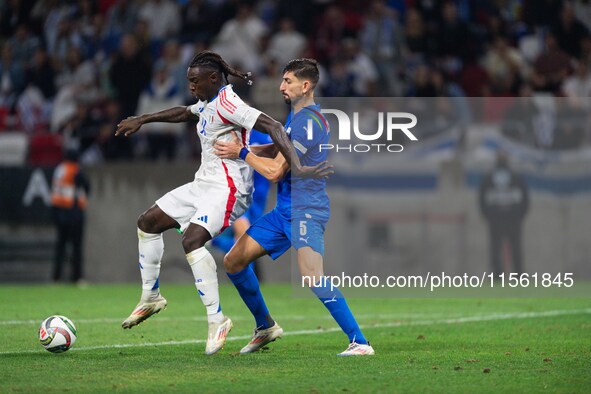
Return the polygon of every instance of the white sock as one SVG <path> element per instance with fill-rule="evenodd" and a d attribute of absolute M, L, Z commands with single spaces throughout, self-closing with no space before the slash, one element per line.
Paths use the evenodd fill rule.
<path fill-rule="evenodd" d="M 206 308 L 208 321 L 210 323 L 220 323 L 224 320 L 224 316 L 221 311 L 219 293 L 217 271 L 217 266 L 213 257 L 205 247 L 202 247 L 185 255 L 192 270 L 195 280 L 195 284 L 202 301 Z"/>
<path fill-rule="evenodd" d="M 139 260 L 142 283 L 142 301 L 147 301 L 156 297 L 159 295 L 159 287 L 158 280 L 164 248 L 164 244 L 162 234 L 154 234 L 146 233 L 138 228 L 138 240 Z"/>

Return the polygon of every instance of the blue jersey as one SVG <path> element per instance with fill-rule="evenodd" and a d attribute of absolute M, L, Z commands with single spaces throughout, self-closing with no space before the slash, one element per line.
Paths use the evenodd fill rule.
<path fill-rule="evenodd" d="M 326 190 L 326 180 L 322 179 L 292 177 L 291 171 L 278 183 L 277 204 L 277 209 L 285 218 L 292 218 L 292 208 L 296 217 L 307 215 L 324 222 L 328 221 L 330 212 L 329 199 Z M 327 160 L 327 150 L 320 151 L 320 144 L 328 144 L 330 135 L 328 124 L 322 113 L 319 105 L 312 105 L 302 109 L 296 114 L 290 113 L 287 120 L 285 127 L 295 148 L 302 165 L 307 166 L 313 166 Z"/>

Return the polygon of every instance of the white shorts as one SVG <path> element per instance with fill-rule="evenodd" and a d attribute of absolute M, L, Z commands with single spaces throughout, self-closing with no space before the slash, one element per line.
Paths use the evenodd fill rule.
<path fill-rule="evenodd" d="M 226 185 L 200 180 L 195 180 L 169 192 L 156 201 L 157 206 L 166 214 L 178 222 L 180 226 L 180 230 L 184 231 L 191 222 L 207 229 L 213 238 L 230 226 L 238 218 L 244 214 L 250 205 L 252 197 L 250 194 L 243 194 L 235 188 L 231 188 Z"/>

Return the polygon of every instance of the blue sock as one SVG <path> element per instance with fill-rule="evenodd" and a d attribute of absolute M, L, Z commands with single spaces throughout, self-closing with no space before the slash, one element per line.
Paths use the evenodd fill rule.
<path fill-rule="evenodd" d="M 335 287 L 331 289 L 331 282 L 327 280 L 325 281 L 320 281 L 316 286 L 311 288 L 311 289 L 329 311 L 335 320 L 348 337 L 350 342 L 356 341 L 354 342 L 361 344 L 366 344 L 368 343 L 366 339 L 363 335 L 350 309 L 349 308 L 343 295 L 338 288 Z"/>
<path fill-rule="evenodd" d="M 247 266 L 246 268 L 239 272 L 233 274 L 229 273 L 227 275 L 233 283 L 238 291 L 241 297 L 255 318 L 257 328 L 261 329 L 265 329 L 273 326 L 275 322 L 271 317 L 261 292 L 258 280 L 251 266 Z"/>

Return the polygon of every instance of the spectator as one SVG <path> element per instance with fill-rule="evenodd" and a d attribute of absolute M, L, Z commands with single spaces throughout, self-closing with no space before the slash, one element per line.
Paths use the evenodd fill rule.
<path fill-rule="evenodd" d="M 409 90 L 406 95 L 416 97 L 437 97 L 437 90 L 431 78 L 431 70 L 429 66 L 425 64 L 422 65 L 420 65 L 415 69 L 412 81 L 410 85 Z"/>
<path fill-rule="evenodd" d="M 154 59 L 158 59 L 161 55 L 163 41 L 151 38 L 150 27 L 147 20 L 143 19 L 136 20 L 137 21 L 132 34 L 135 38 L 137 44 L 139 56 L 150 62 Z"/>
<path fill-rule="evenodd" d="M 509 93 L 516 94 L 521 81 L 527 77 L 527 64 L 519 52 L 514 48 L 509 45 L 504 37 L 499 36 L 495 38 L 491 46 L 485 55 L 483 64 L 488 74 L 491 78 L 491 85 L 494 94 Z"/>
<path fill-rule="evenodd" d="M 212 38 L 216 29 L 215 24 L 214 8 L 205 0 L 189 0 L 182 6 L 181 13 L 181 21 L 180 39 L 182 43 L 198 41 L 210 41 Z"/>
<path fill-rule="evenodd" d="M 475 59 L 468 59 L 464 66 L 458 79 L 462 89 L 468 97 L 485 97 L 491 95 L 491 91 L 490 76 L 484 67 Z"/>
<path fill-rule="evenodd" d="M 286 119 L 288 114 L 288 108 L 283 101 L 280 99 L 281 93 L 277 88 L 280 83 L 282 76 L 279 72 L 279 65 L 273 58 L 266 60 L 264 72 L 256 80 L 256 81 L 251 88 L 253 101 L 255 106 L 260 109 L 274 119 Z"/>
<path fill-rule="evenodd" d="M 442 19 L 439 24 L 435 33 L 437 38 L 437 54 L 442 57 L 450 56 L 458 61 L 463 60 L 470 56 L 473 50 L 470 30 L 466 22 L 462 21 L 459 17 L 457 7 L 455 3 L 448 1 L 443 5 L 442 12 Z"/>
<path fill-rule="evenodd" d="M 296 58 L 300 58 L 307 45 L 307 41 L 305 37 L 294 29 L 294 24 L 292 20 L 288 18 L 284 18 L 279 23 L 279 31 L 271 36 L 268 48 L 266 52 L 267 57 L 272 58 L 280 64 L 285 64 L 289 61 Z"/>
<path fill-rule="evenodd" d="M 120 49 L 110 69 L 110 80 L 116 92 L 116 96 L 120 102 L 122 118 L 135 115 L 140 94 L 150 80 L 151 76 L 151 66 L 142 55 L 139 51 L 137 40 L 131 35 L 125 35 L 122 39 Z"/>
<path fill-rule="evenodd" d="M 416 8 L 411 8 L 407 10 L 404 31 L 405 47 L 407 51 L 407 56 L 424 58 L 425 57 L 432 52 L 433 45 L 426 29 L 422 15 Z"/>
<path fill-rule="evenodd" d="M 288 17 L 293 20 L 297 31 L 301 32 L 310 38 L 315 32 L 315 18 L 310 16 L 315 14 L 319 11 L 318 2 L 313 0 L 300 0 L 296 1 L 290 0 L 278 0 L 276 3 L 275 15 L 277 20 Z M 320 10 L 321 13 L 324 10 Z"/>
<path fill-rule="evenodd" d="M 102 32 L 104 24 L 104 19 L 102 15 L 98 13 L 98 8 L 95 2 L 88 0 L 78 0 L 73 16 L 75 21 L 76 29 L 80 34 L 82 42 L 81 47 L 84 57 L 92 59 L 98 53 L 102 50 Z"/>
<path fill-rule="evenodd" d="M 342 46 L 342 51 L 347 62 L 347 70 L 353 79 L 353 92 L 355 96 L 373 96 L 377 94 L 376 86 L 379 81 L 379 75 L 375 65 L 370 57 L 361 51 L 358 41 L 352 38 L 348 38 L 343 41 Z M 394 71 L 390 70 L 391 74 Z"/>
<path fill-rule="evenodd" d="M 98 138 L 100 125 L 99 114 L 87 103 L 82 100 L 76 103 L 76 112 L 68 121 L 64 127 L 62 132 L 65 139 L 65 145 L 71 147 L 75 147 L 81 158 L 85 158 L 94 154 L 88 150 L 94 146 Z M 95 161 L 94 156 L 90 161 Z M 83 161 L 85 163 L 88 159 Z"/>
<path fill-rule="evenodd" d="M 49 60 L 48 54 L 44 48 L 38 47 L 32 57 L 31 62 L 26 74 L 27 84 L 34 86 L 40 89 L 43 95 L 46 99 L 53 99 L 56 93 L 55 78 L 55 72 L 53 67 Z"/>
<path fill-rule="evenodd" d="M 402 65 L 403 43 L 402 30 L 398 22 L 397 16 L 393 10 L 388 8 L 384 0 L 375 0 L 371 3 L 369 12 L 366 18 L 365 24 L 360 34 L 360 40 L 363 51 L 369 55 L 373 64 L 372 68 L 376 69 L 379 79 L 378 84 L 384 87 L 386 95 L 399 95 L 401 91 L 400 81 L 398 79 L 399 69 Z"/>
<path fill-rule="evenodd" d="M 328 97 L 347 97 L 355 95 L 354 84 L 354 77 L 347 67 L 347 61 L 341 57 L 337 57 L 331 64 L 328 75 L 327 81 L 323 89 L 323 94 Z"/>
<path fill-rule="evenodd" d="M 68 84 L 89 84 L 94 77 L 96 71 L 93 62 L 85 59 L 80 48 L 76 47 L 71 47 L 68 51 L 67 55 L 63 62 L 58 63 L 60 66 L 59 72 L 55 81 L 58 88 L 60 88 Z"/>
<path fill-rule="evenodd" d="M 31 1 L 13 0 L 7 0 L 0 3 L 0 36 L 8 37 L 12 36 L 19 26 L 27 25 L 32 5 Z"/>
<path fill-rule="evenodd" d="M 185 86 L 187 77 L 187 69 L 186 65 L 188 62 L 183 61 L 181 54 L 181 48 L 179 42 L 175 40 L 169 40 L 164 45 L 161 59 L 167 68 L 169 73 L 174 79 L 176 86 L 179 87 Z M 188 89 L 184 90 L 180 87 L 181 96 L 190 99 L 190 93 Z"/>
<path fill-rule="evenodd" d="M 315 34 L 314 45 L 314 57 L 322 63 L 326 63 L 337 56 L 343 39 L 348 36 L 346 28 L 345 18 L 341 8 L 333 4 L 328 6 L 319 19 L 318 24 Z"/>
<path fill-rule="evenodd" d="M 133 158 L 133 152 L 132 139 L 124 138 L 116 138 L 113 131 L 117 128 L 117 125 L 121 119 L 120 116 L 120 104 L 115 100 L 108 100 L 105 105 L 104 118 L 100 126 L 97 141 L 104 159 L 113 161 L 122 160 L 129 160 Z"/>
<path fill-rule="evenodd" d="M 77 159 L 77 153 L 73 151 L 67 151 L 64 161 L 55 169 L 53 176 L 51 201 L 57 233 L 57 238 L 52 278 L 55 282 L 61 280 L 67 245 L 71 247 L 72 252 L 71 263 L 70 282 L 74 283 L 80 281 L 83 277 L 83 241 L 85 216 L 84 212 L 87 204 L 87 196 L 90 190 L 90 185 L 86 177 L 80 168 Z"/>
<path fill-rule="evenodd" d="M 220 54 L 229 64 L 240 65 L 243 69 L 255 72 L 262 68 L 261 59 L 261 41 L 263 37 L 267 32 L 267 28 L 259 18 L 254 14 L 251 6 L 246 4 L 241 4 L 238 9 L 236 17 L 226 22 L 217 37 L 215 38 L 212 50 Z"/>
<path fill-rule="evenodd" d="M 152 80 L 140 96 L 137 114 L 150 113 L 156 112 L 163 109 L 183 105 L 183 97 L 174 77 L 169 71 L 164 61 L 161 60 L 156 63 Z M 168 161 L 174 160 L 176 154 L 178 141 L 184 129 L 184 124 L 180 123 L 151 123 L 144 125 L 148 146 L 148 155 L 151 160 L 156 160 L 163 154 Z"/>
<path fill-rule="evenodd" d="M 545 52 L 538 56 L 535 62 L 532 76 L 532 80 L 535 90 L 540 91 L 544 91 L 552 93 L 557 93 L 560 89 L 564 80 L 568 74 L 570 69 L 570 59 L 566 53 L 559 47 L 556 39 L 551 33 L 547 33 L 545 40 L 546 46 Z"/>
<path fill-rule="evenodd" d="M 26 77 L 22 66 L 15 61 L 12 48 L 9 43 L 5 43 L 2 48 L 2 52 L 0 56 L 0 106 L 14 107 L 18 96 L 25 88 L 26 84 Z"/>
<path fill-rule="evenodd" d="M 572 5 L 574 14 L 580 22 L 584 23 L 587 29 L 587 31 L 591 31 L 591 5 L 589 0 L 570 0 L 570 4 Z"/>
<path fill-rule="evenodd" d="M 13 56 L 15 61 L 24 67 L 29 64 L 37 48 L 40 48 L 40 40 L 36 37 L 31 35 L 27 26 L 25 25 L 21 25 L 17 27 L 16 32 L 8 41 L 10 44 L 13 51 Z"/>
<path fill-rule="evenodd" d="M 122 36 L 133 32 L 137 21 L 138 7 L 134 0 L 120 0 L 110 8 L 107 14 L 105 23 L 102 34 L 105 41 L 105 48 L 108 53 L 114 52 L 118 49 L 118 44 Z"/>
<path fill-rule="evenodd" d="M 591 109 L 591 102 L 589 101 L 591 96 L 591 71 L 588 64 L 584 62 L 576 62 L 574 73 L 565 79 L 562 85 L 562 93 L 570 99 L 568 100 L 573 106 L 581 108 Z"/>
<path fill-rule="evenodd" d="M 491 269 L 497 278 L 501 272 L 523 274 L 522 253 L 522 225 L 529 206 L 529 196 L 527 184 L 520 175 L 511 170 L 507 155 L 500 151 L 497 155 L 496 164 L 493 170 L 485 176 L 481 184 L 479 194 L 479 201 L 480 209 L 488 225 L 490 240 L 490 259 Z M 509 249 L 510 261 L 506 261 L 505 247 Z"/>
<path fill-rule="evenodd" d="M 588 37 L 589 35 L 589 31 L 585 25 L 575 17 L 573 6 L 569 3 L 565 3 L 560 14 L 560 18 L 557 23 L 553 26 L 552 30 L 553 34 L 556 38 L 559 47 L 571 57 L 579 58 L 581 55 L 581 45 L 583 38 Z"/>
<path fill-rule="evenodd" d="M 146 21 L 150 29 L 150 34 L 153 39 L 160 41 L 174 37 L 179 32 L 181 25 L 181 19 L 179 13 L 179 8 L 172 0 L 148 0 L 139 8 L 139 19 Z"/>
<path fill-rule="evenodd" d="M 76 23 L 69 16 L 61 19 L 58 24 L 55 40 L 49 42 L 48 49 L 55 62 L 63 63 L 67 61 L 67 58 L 71 49 L 75 48 L 81 51 L 83 46 L 83 42 L 81 34 L 77 29 Z"/>
<path fill-rule="evenodd" d="M 50 129 L 53 131 L 60 131 L 71 118 L 75 115 L 77 106 L 80 101 L 84 101 L 90 105 L 94 105 L 102 98 L 104 94 L 97 84 L 97 71 L 93 62 L 89 60 L 82 61 L 82 56 L 80 50 L 76 48 L 72 48 L 69 53 L 67 66 L 57 78 L 59 89 L 55 98 L 51 120 Z"/>

